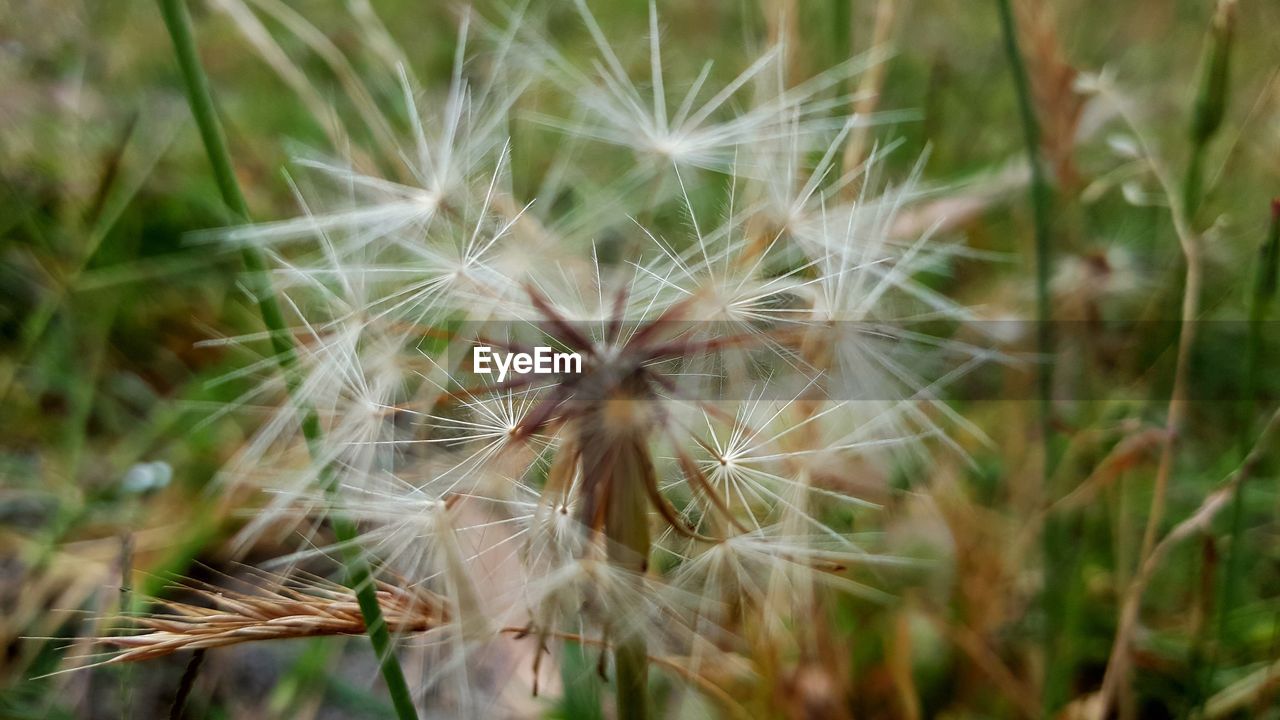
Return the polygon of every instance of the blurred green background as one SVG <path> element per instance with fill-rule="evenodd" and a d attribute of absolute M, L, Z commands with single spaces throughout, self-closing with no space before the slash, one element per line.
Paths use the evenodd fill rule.
<path fill-rule="evenodd" d="M 209 488 L 218 467 L 247 439 L 256 419 L 252 411 L 218 412 L 248 389 L 250 380 L 229 374 L 257 359 L 251 348 L 198 343 L 255 331 L 260 323 L 237 283 L 237 256 L 184 235 L 227 222 L 187 107 L 169 42 L 154 3 L 47 0 L 0 5 L 0 609 L 0 717 L 163 717 L 183 669 L 183 659 L 36 679 L 91 648 L 74 640 L 121 604 L 121 582 L 139 597 L 161 592 L 169 573 L 196 575 L 225 566 L 236 503 Z M 1083 487 L 1089 500 L 1066 510 L 1059 533 L 1072 552 L 1054 580 L 1067 622 L 1049 648 L 1035 597 L 1045 570 L 1023 529 L 1034 471 L 1033 402 L 974 402 L 957 408 L 995 441 L 968 448 L 975 462 L 903 468 L 887 492 L 888 534 L 946 557 L 949 580 L 901 589 L 915 601 L 898 608 L 839 607 L 825 669 L 857 717 L 1018 717 L 1018 694 L 1036 695 L 1043 656 L 1065 658 L 1069 669 L 1054 708 L 1075 713 L 1102 677 L 1149 504 L 1173 338 L 1166 326 L 1125 321 L 1177 318 L 1182 261 L 1167 207 L 1148 201 L 1158 190 L 1126 155 L 1132 136 L 1096 103 L 1072 90 L 1078 73 L 1108 72 L 1132 103 L 1166 167 L 1179 179 L 1189 161 L 1192 100 L 1215 2 L 1185 0 L 1063 1 L 1014 2 L 1054 187 L 1055 310 L 1092 339 L 1150 331 L 1129 355 L 1101 358 L 1083 338 L 1060 337 L 1063 393 L 1097 400 L 1060 404 L 1062 460 L 1054 480 L 1059 497 Z M 878 140 L 899 140 L 887 175 L 905 176 L 924 152 L 932 200 L 912 211 L 920 222 L 946 217 L 945 235 L 1003 260 L 962 260 L 930 281 L 950 296 L 1001 317 L 1032 317 L 1032 248 L 1022 138 L 994 1 L 902 0 L 895 5 L 879 110 L 910 110 L 913 119 L 875 129 Z M 1248 486 L 1240 537 L 1243 585 L 1218 652 L 1220 671 L 1208 682 L 1197 676 L 1215 639 L 1215 609 L 1230 532 L 1226 513 L 1174 550 L 1146 593 L 1131 692 L 1120 710 L 1132 717 L 1183 717 L 1201 699 L 1233 692 L 1243 697 L 1220 716 L 1279 717 L 1280 672 L 1259 674 L 1280 657 L 1280 553 L 1275 460 L 1262 463 Z M 398 104 L 396 78 L 383 76 L 357 21 L 366 2 L 225 2 L 191 3 L 201 55 L 212 81 L 241 183 L 256 219 L 288 217 L 295 209 L 281 171 L 297 148 L 327 146 L 325 127 L 254 47 L 230 12 L 252 12 L 335 113 L 352 116 L 339 76 L 287 18 L 303 18 L 366 80 L 378 103 Z M 1280 177 L 1280 2 L 1244 0 L 1238 4 L 1224 123 L 1206 150 L 1204 202 L 1193 219 L 1207 249 L 1203 320 L 1243 321 Z M 879 3 L 872 0 L 660 2 L 667 62 L 687 71 L 714 57 L 718 72 L 731 72 L 778 31 L 772 18 L 790 17 L 792 74 L 802 78 L 869 47 Z M 291 644 L 214 653 L 191 717 L 376 717 L 385 712 L 363 644 Z M 1189 516 L 1238 463 L 1261 419 L 1280 397 L 1276 365 L 1265 365 L 1255 386 L 1258 403 L 1196 402 L 1170 492 L 1165 530 Z M 455 48 L 457 16 L 453 3 L 371 2 L 425 83 L 446 84 Z M 1240 401 L 1245 323 L 1222 324 L 1197 351 L 1192 383 L 1207 394 Z M 536 2 L 529 15 L 574 54 L 591 51 L 569 3 Z M 646 3 L 596 0 L 591 6 L 612 36 L 644 42 Z M 528 188 L 555 152 L 555 134 L 516 136 L 516 186 Z M 778 688 L 780 717 L 803 708 L 803 683 Z M 915 649 L 901 670 L 902 639 Z M 498 17 L 497 5 L 480 3 L 481 14 Z M 264 546 L 244 560 L 279 554 Z"/>

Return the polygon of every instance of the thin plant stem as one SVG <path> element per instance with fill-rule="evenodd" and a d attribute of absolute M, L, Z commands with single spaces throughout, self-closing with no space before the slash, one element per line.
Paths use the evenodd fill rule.
<path fill-rule="evenodd" d="M 1012 76 L 1031 178 L 1029 193 L 1034 225 L 1035 286 L 1037 330 L 1037 350 L 1042 362 L 1037 375 L 1038 421 L 1042 454 L 1041 477 L 1044 492 L 1050 492 L 1052 425 L 1051 411 L 1053 366 L 1051 361 L 1054 345 L 1050 285 L 1052 254 L 1050 222 L 1052 193 L 1041 156 L 1039 126 L 1035 113 L 1028 74 L 1019 45 L 1010 0 L 996 0 L 1004 47 Z M 1059 616 L 1059 592 L 1050 592 L 1047 586 L 1042 591 L 1042 601 L 1045 607 L 1044 630 L 1049 657 L 1046 664 L 1043 698 L 1046 709 L 1055 708 L 1063 692 L 1071 660 L 1054 647 L 1063 623 Z M 1046 525 L 1044 537 L 1045 578 L 1070 578 L 1074 573 L 1066 566 L 1071 560 L 1064 556 L 1065 543 L 1059 521 L 1052 520 Z"/>
<path fill-rule="evenodd" d="M 1188 220 L 1193 222 L 1203 198 L 1203 169 L 1206 149 L 1220 127 L 1224 116 L 1228 90 L 1230 49 L 1232 44 L 1236 0 L 1219 0 L 1211 26 L 1193 107 L 1190 128 L 1191 152 L 1183 185 L 1183 208 Z"/>
<path fill-rule="evenodd" d="M 1225 113 L 1229 87 L 1229 63 L 1234 27 L 1235 0 L 1218 0 L 1210 27 L 1202 61 L 1189 126 L 1190 154 L 1183 186 L 1183 211 L 1188 222 L 1193 224 L 1204 197 L 1204 164 L 1208 146 L 1221 126 Z M 1205 659 L 1205 634 L 1202 628 L 1192 640 L 1189 665 L 1194 668 L 1189 701 L 1187 707 L 1188 714 L 1202 705 L 1217 662 L 1219 647 L 1212 648 Z M 1224 602 L 1230 602 L 1233 568 L 1240 561 L 1235 546 L 1238 536 L 1236 531 L 1242 522 L 1241 492 L 1236 492 L 1231 510 L 1232 546 L 1228 551 L 1225 572 L 1219 576 L 1217 619 L 1217 635 L 1220 643 L 1225 619 Z M 1248 423 L 1244 421 L 1239 430 L 1239 444 L 1243 449 L 1248 437 Z M 1251 321 L 1250 332 L 1254 329 Z"/>
<path fill-rule="evenodd" d="M 1260 246 L 1253 287 L 1249 301 L 1248 329 L 1246 339 L 1246 366 L 1242 397 L 1239 405 L 1238 432 L 1238 452 L 1242 458 L 1246 455 L 1257 406 L 1257 382 L 1264 320 L 1276 295 L 1280 262 L 1280 199 L 1272 200 L 1269 230 Z M 1229 540 L 1225 552 L 1224 570 L 1217 604 L 1216 643 L 1198 684 L 1200 705 L 1205 699 L 1204 689 L 1211 680 L 1220 660 L 1224 645 L 1231 636 L 1228 619 L 1237 602 L 1243 563 L 1243 549 L 1245 489 L 1242 484 L 1235 489 L 1230 512 Z"/>
<path fill-rule="evenodd" d="M 628 579 L 635 584 L 635 592 L 641 592 L 639 577 L 647 571 L 651 542 L 648 520 L 648 499 L 644 488 L 652 481 L 653 465 L 642 440 L 634 438 L 617 444 L 612 469 L 614 474 L 605 512 L 604 532 L 608 540 L 609 562 L 634 574 Z M 648 654 L 645 637 L 633 628 L 622 626 L 613 629 L 616 641 L 613 651 L 615 663 L 616 687 L 615 705 L 617 720 L 648 720 Z M 607 463 L 593 462 L 583 468 L 610 467 Z"/>
<path fill-rule="evenodd" d="M 1203 197 L 1203 169 L 1205 153 L 1207 148 L 1207 141 L 1193 139 L 1191 151 L 1186 172 L 1183 183 L 1183 205 L 1187 207 L 1191 217 L 1194 217 Z"/>
<path fill-rule="evenodd" d="M 1207 497 L 1192 515 L 1178 524 L 1158 542 L 1141 562 L 1124 600 L 1122 611 L 1122 622 L 1135 620 L 1139 611 L 1143 592 L 1174 548 L 1190 538 L 1198 537 L 1208 530 L 1218 513 L 1229 503 L 1232 496 L 1256 474 L 1264 458 L 1275 445 L 1276 435 L 1280 433 L 1280 409 L 1273 412 L 1258 435 L 1253 446 L 1239 465 L 1216 490 Z M 1123 665 L 1116 665 L 1115 647 L 1113 655 L 1104 678 L 1095 717 L 1107 717 L 1112 697 L 1116 691 L 1112 672 Z"/>
<path fill-rule="evenodd" d="M 181 678 L 177 692 L 169 713 L 169 720 L 181 720 L 184 714 L 187 703 L 204 661 L 206 653 L 204 648 L 194 650 Z"/>
<path fill-rule="evenodd" d="M 132 610 L 133 598 L 132 578 L 133 571 L 134 538 L 132 532 L 126 532 L 121 535 L 120 566 L 120 583 L 118 603 L 121 616 L 128 618 Z M 128 716 L 132 710 L 132 689 L 133 673 L 131 668 L 125 667 L 120 669 L 119 675 L 120 689 L 120 704 L 123 715 Z"/>
<path fill-rule="evenodd" d="M 1039 351 L 1047 357 L 1052 350 L 1050 278 L 1052 266 L 1052 254 L 1050 224 L 1052 193 L 1041 157 L 1040 146 L 1040 131 L 1033 104 L 1027 71 L 1019 47 L 1009 0 L 996 0 L 1001 22 L 1005 50 L 1014 80 L 1018 107 L 1031 176 L 1030 195 L 1033 216 L 1035 251 L 1035 288 L 1038 328 L 1037 341 Z M 1043 365 L 1038 377 L 1038 397 L 1040 404 L 1040 423 L 1046 442 L 1050 429 L 1050 414 L 1052 365 Z"/>
<path fill-rule="evenodd" d="M 1102 85 L 1099 89 L 1114 106 L 1134 134 L 1170 205 L 1170 214 L 1185 264 L 1179 335 L 1172 388 L 1168 404 L 1164 433 L 1145 530 L 1137 560 L 1140 569 L 1151 567 L 1156 554 L 1172 536 L 1157 544 L 1160 526 L 1163 521 L 1168 487 L 1175 467 L 1179 442 L 1185 429 L 1190 403 L 1188 392 L 1190 373 L 1190 360 L 1197 336 L 1195 319 L 1199 316 L 1203 277 L 1203 256 L 1202 239 L 1193 229 L 1170 175 L 1158 158 L 1127 102 Z M 1127 682 L 1129 667 L 1129 645 L 1136 627 L 1147 579 L 1140 574 L 1129 583 L 1124 593 L 1116 632 L 1098 699 L 1100 716 L 1105 716 L 1121 685 Z"/>
<path fill-rule="evenodd" d="M 182 0 L 158 0 L 175 51 L 191 107 L 223 201 L 240 220 L 249 220 L 248 207 L 234 174 L 231 161 L 215 111 L 210 88 L 197 54 L 189 16 Z M 348 585 L 354 591 L 365 622 L 366 631 L 378 660 L 380 670 L 399 720 L 416 720 L 417 712 L 378 602 L 368 559 L 356 543 L 358 535 L 355 524 L 338 511 L 329 515 L 335 535 L 342 550 Z M 257 248 L 246 244 L 242 249 L 242 260 L 262 318 L 270 334 L 270 341 L 291 397 L 297 402 L 296 378 L 292 372 L 297 357 L 293 342 L 266 272 L 266 262 Z M 317 414 L 310 408 L 300 407 L 303 434 L 313 457 L 317 457 L 323 435 Z M 333 497 L 337 480 L 327 471 L 323 485 L 326 494 Z"/>

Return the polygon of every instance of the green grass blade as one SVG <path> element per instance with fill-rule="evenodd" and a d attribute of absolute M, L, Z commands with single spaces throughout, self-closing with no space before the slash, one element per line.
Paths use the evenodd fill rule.
<path fill-rule="evenodd" d="M 224 202 L 243 222 L 249 219 L 248 207 L 234 174 L 229 154 L 215 111 L 208 81 L 197 55 L 189 16 L 182 0 L 159 0 L 162 13 L 173 43 L 192 111 Z M 378 603 L 370 565 L 362 550 L 356 546 L 357 531 L 354 522 L 335 512 L 331 519 L 337 539 L 342 547 L 348 584 L 356 594 L 369 638 L 379 662 L 379 667 L 399 720 L 416 720 L 417 715 L 410 692 Z M 247 246 L 242 251 L 242 257 L 262 318 L 270 333 L 272 346 L 293 396 L 295 380 L 290 371 L 296 360 L 295 348 L 266 273 L 266 262 L 255 247 Z M 309 447 L 314 451 L 323 439 L 317 417 L 313 411 L 303 408 L 303 431 Z M 336 485 L 329 481 L 324 489 L 331 495 Z"/>
<path fill-rule="evenodd" d="M 1042 476 L 1044 491 L 1053 497 L 1053 489 L 1049 487 L 1052 471 L 1053 427 L 1051 413 L 1054 339 L 1052 328 L 1052 298 L 1050 288 L 1052 269 L 1051 213 L 1052 192 L 1042 159 L 1040 127 L 1035 112 L 1027 68 L 1019 46 L 1017 30 L 1009 0 L 996 0 L 1004 49 L 1013 79 L 1017 104 L 1031 179 L 1029 191 L 1034 233 L 1037 352 L 1044 359 L 1037 376 L 1038 420 L 1043 455 Z M 1051 712 L 1065 700 L 1073 664 L 1069 635 L 1078 611 L 1078 594 L 1071 588 L 1048 588 L 1048 582 L 1070 583 L 1075 576 L 1078 551 L 1073 551 L 1069 529 L 1059 520 L 1050 517 L 1045 524 L 1043 536 L 1046 587 L 1041 589 L 1046 659 L 1042 701 L 1046 711 Z"/>

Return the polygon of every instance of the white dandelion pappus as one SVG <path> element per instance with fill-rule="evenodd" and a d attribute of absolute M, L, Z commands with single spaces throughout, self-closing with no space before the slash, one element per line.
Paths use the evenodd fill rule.
<path fill-rule="evenodd" d="M 888 233 L 918 179 L 890 188 L 876 181 L 882 156 L 874 152 L 858 172 L 832 177 L 852 121 L 831 118 L 848 100 L 832 90 L 866 59 L 849 62 L 789 89 L 764 90 L 781 54 L 774 48 L 703 100 L 712 69 L 707 64 L 670 105 L 655 5 L 649 15 L 649 93 L 640 91 L 583 0 L 575 1 L 599 57 L 592 78 L 530 29 L 498 32 L 494 77 L 467 80 L 465 42 L 460 44 L 448 93 L 436 112 L 423 113 L 407 71 L 399 77 L 411 122 L 398 180 L 336 164 L 307 163 L 335 188 L 298 190 L 299 218 L 231 230 L 228 240 L 267 246 L 301 342 L 290 385 L 294 404 L 312 408 L 326 439 L 314 462 L 304 460 L 296 406 L 285 402 L 224 474 L 228 481 L 260 485 L 267 497 L 241 535 L 246 542 L 278 525 L 303 524 L 308 545 L 281 561 L 290 564 L 329 554 L 318 519 L 339 511 L 361 528 L 360 546 L 378 563 L 379 579 L 428 592 L 445 604 L 447 622 L 403 643 L 421 659 L 420 702 L 468 713 L 494 712 L 515 702 L 502 687 L 514 672 L 493 648 L 524 648 L 534 683 L 546 682 L 560 640 L 598 649 L 622 701 L 644 708 L 646 666 L 665 668 L 723 701 L 729 694 L 703 676 L 719 660 L 759 661 L 760 637 L 783 638 L 831 592 L 888 601 L 860 569 L 901 563 L 875 553 L 876 537 L 851 534 L 847 516 L 875 513 L 876 503 L 857 495 L 853 468 L 873 468 L 945 434 L 933 414 L 937 377 L 919 378 L 903 354 L 964 349 L 899 327 L 900 321 L 928 315 L 963 318 L 967 312 L 916 278 L 936 260 L 929 236 L 903 243 Z M 524 121 L 515 104 L 523 91 L 566 94 L 586 111 L 575 121 L 537 117 L 578 141 L 601 141 L 633 169 L 655 154 L 679 191 L 642 204 L 621 200 L 615 218 L 597 222 L 572 209 L 581 236 L 561 237 L 554 202 L 531 209 L 513 183 L 511 127 Z M 475 343 L 514 346 L 531 333 L 541 343 L 581 354 L 582 373 L 476 382 L 459 361 Z M 610 259 L 590 232 L 606 226 L 631 242 Z M 543 188 L 575 182 L 563 157 L 549 162 Z M 718 223 L 700 198 L 724 195 Z M 874 403 L 839 394 L 849 388 L 875 390 Z M 523 71 L 532 67 L 542 81 L 529 86 Z M 858 323 L 859 332 L 840 334 L 840 323 Z M 727 185 L 699 169 L 728 173 Z M 852 201 L 842 191 L 860 181 Z"/>
<path fill-rule="evenodd" d="M 593 64 L 594 76 L 579 68 L 543 38 L 530 34 L 528 45 L 545 77 L 574 98 L 590 117 L 571 121 L 539 114 L 533 119 L 566 134 L 632 149 L 641 156 L 657 162 L 655 170 L 671 165 L 727 171 L 738 148 L 771 140 L 787 132 L 784 120 L 791 117 L 807 132 L 832 127 L 828 112 L 848 105 L 850 97 L 822 97 L 828 91 L 880 59 L 876 55 L 853 58 L 792 88 L 782 89 L 777 82 L 763 82 L 771 70 L 780 75 L 784 50 L 780 45 L 770 48 L 714 93 L 707 89 L 713 67 L 708 60 L 677 102 L 669 103 L 667 95 L 670 86 L 663 63 L 657 6 L 650 1 L 648 42 L 649 72 L 647 93 L 632 77 L 585 0 L 574 0 L 574 6 L 587 29 L 599 57 Z M 731 110 L 755 84 L 759 98 L 740 113 Z"/>

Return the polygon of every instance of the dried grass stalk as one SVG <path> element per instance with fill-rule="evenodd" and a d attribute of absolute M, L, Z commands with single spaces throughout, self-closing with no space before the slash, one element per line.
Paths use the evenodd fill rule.
<path fill-rule="evenodd" d="M 367 630 L 355 595 L 349 588 L 315 578 L 303 584 L 280 584 L 247 592 L 230 591 L 203 585 L 188 585 L 183 588 L 209 605 L 175 601 L 161 601 L 162 610 L 133 620 L 143 630 L 140 634 L 99 638 L 100 643 L 124 649 L 106 662 L 119 663 L 153 660 L 179 651 L 222 647 L 253 641 L 341 635 L 363 635 Z M 415 633 L 428 631 L 446 622 L 448 615 L 442 599 L 426 591 L 401 588 L 378 582 L 376 595 L 388 628 L 392 633 Z"/>
<path fill-rule="evenodd" d="M 143 631 L 138 634 L 94 638 L 95 642 L 123 650 L 98 664 L 141 662 L 161 658 L 178 652 L 224 647 L 246 642 L 328 636 L 367 634 L 365 624 L 353 590 L 320 578 L 286 579 L 263 573 L 258 576 L 266 582 L 247 593 L 189 581 L 178 588 L 209 604 L 174 601 L 156 601 L 165 611 L 129 619 Z M 425 633 L 451 622 L 445 599 L 424 590 L 402 588 L 379 581 L 376 592 L 387 628 L 392 633 Z M 716 700 L 731 717 L 750 718 L 740 703 L 724 689 L 691 667 L 686 659 L 648 655 L 644 660 L 674 673 Z M 547 636 L 600 647 L 610 647 L 605 641 L 577 634 L 547 632 Z M 496 628 L 497 633 L 521 638 L 539 635 L 532 626 Z"/>

